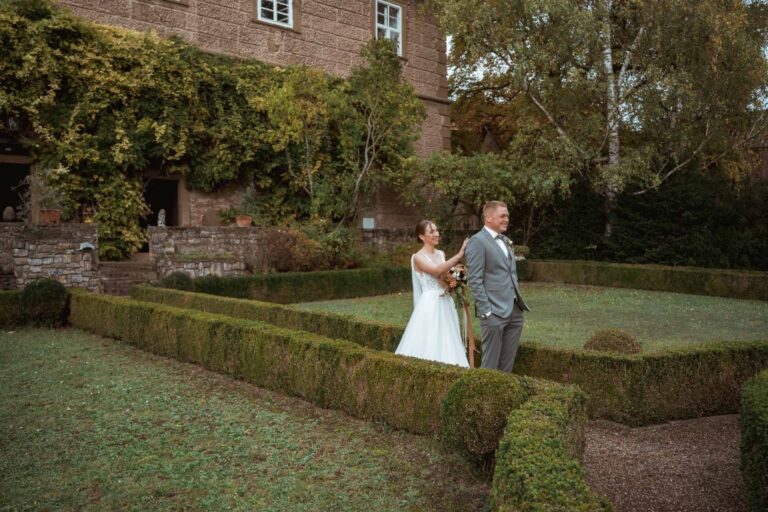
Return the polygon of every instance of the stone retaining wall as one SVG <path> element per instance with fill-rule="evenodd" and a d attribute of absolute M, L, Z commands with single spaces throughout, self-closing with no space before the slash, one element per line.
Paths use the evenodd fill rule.
<path fill-rule="evenodd" d="M 98 243 L 97 226 L 90 224 L 61 224 L 59 225 L 25 225 L 16 233 L 3 233 L 3 244 L 12 239 L 12 255 L 15 286 L 20 289 L 33 280 L 45 277 L 52 277 L 68 287 L 77 287 L 97 291 L 102 289 L 101 277 L 98 271 Z"/>
<path fill-rule="evenodd" d="M 194 277 L 200 277 L 212 274 L 223 276 L 242 275 L 247 273 L 246 264 L 249 255 L 255 252 L 263 240 L 262 230 L 255 228 L 243 228 L 231 226 L 219 227 L 149 227 L 150 258 L 155 264 L 160 279 L 173 271 L 183 271 Z"/>
<path fill-rule="evenodd" d="M 24 225 L 18 222 L 8 223 L 0 223 L 0 290 L 16 289 L 16 280 L 14 274 L 14 264 L 12 252 L 13 248 L 13 243 L 22 231 Z"/>

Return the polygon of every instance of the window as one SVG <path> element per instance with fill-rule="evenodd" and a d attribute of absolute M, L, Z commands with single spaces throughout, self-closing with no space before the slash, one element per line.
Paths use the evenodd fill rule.
<path fill-rule="evenodd" d="M 387 38 L 396 42 L 397 48 L 397 55 L 403 56 L 402 33 L 402 7 L 398 5 L 381 0 L 377 0 L 376 5 L 376 38 Z"/>
<path fill-rule="evenodd" d="M 289 28 L 293 26 L 293 0 L 257 0 L 257 20 Z"/>

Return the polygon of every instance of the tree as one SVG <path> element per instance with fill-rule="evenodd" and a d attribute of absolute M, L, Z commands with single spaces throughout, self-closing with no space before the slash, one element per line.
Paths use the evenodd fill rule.
<path fill-rule="evenodd" d="M 425 117 L 425 110 L 414 89 L 402 76 L 402 66 L 393 41 L 384 38 L 373 40 L 364 47 L 361 53 L 366 62 L 366 66 L 356 67 L 342 86 L 335 108 L 335 123 L 339 139 L 337 149 L 341 159 L 340 169 L 341 175 L 346 177 L 341 184 L 341 192 L 346 204 L 341 223 L 351 219 L 357 212 L 361 195 L 367 190 L 374 188 L 388 171 L 401 167 L 405 159 L 413 154 L 413 145 L 420 133 L 420 127 Z M 380 173 L 373 173 L 376 168 Z"/>
<path fill-rule="evenodd" d="M 536 137 L 574 157 L 572 163 L 561 159 L 550 164 L 563 175 L 578 171 L 604 199 L 606 237 L 610 238 L 617 199 L 621 193 L 641 194 L 658 187 L 678 173 L 695 165 L 706 167 L 716 162 L 732 170 L 735 178 L 747 169 L 747 149 L 765 132 L 766 121 L 764 110 L 768 78 L 768 67 L 763 50 L 766 45 L 768 10 L 763 2 L 728 0 L 435 0 L 429 3 L 445 31 L 452 37 L 451 63 L 454 67 L 453 87 L 460 96 L 480 96 L 484 102 L 507 106 L 513 103 L 516 130 L 510 139 Z M 504 147 L 507 152 L 526 148 L 525 143 Z"/>
<path fill-rule="evenodd" d="M 467 228 L 466 220 L 473 215 L 482 222 L 482 207 L 488 200 L 500 200 L 508 203 L 514 222 L 513 227 L 527 243 L 540 226 L 547 207 L 558 195 L 567 193 L 569 182 L 567 176 L 557 171 L 552 172 L 553 166 L 538 166 L 539 158 L 509 158 L 507 154 L 486 153 L 466 156 L 457 154 L 435 153 L 428 160 L 413 159 L 400 177 L 397 188 L 406 191 L 405 197 L 423 208 L 428 218 L 434 219 L 446 230 Z M 557 147 L 539 145 L 535 150 L 555 161 L 567 155 L 557 153 Z M 534 151 L 520 152 L 524 155 L 533 155 Z"/>

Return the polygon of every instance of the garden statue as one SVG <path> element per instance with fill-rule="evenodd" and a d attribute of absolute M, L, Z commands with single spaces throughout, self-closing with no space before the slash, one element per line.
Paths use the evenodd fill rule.
<path fill-rule="evenodd" d="M 3 210 L 2 215 L 2 221 L 5 222 L 11 222 L 16 220 L 16 216 L 14 208 L 10 206 L 6 206 Z"/>
<path fill-rule="evenodd" d="M 158 213 L 157 222 L 157 226 L 160 227 L 166 227 L 166 214 L 165 209 L 160 209 Z"/>

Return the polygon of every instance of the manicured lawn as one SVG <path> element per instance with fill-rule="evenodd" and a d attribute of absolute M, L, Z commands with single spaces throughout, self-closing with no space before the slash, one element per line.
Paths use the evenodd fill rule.
<path fill-rule="evenodd" d="M 740 341 L 768 339 L 768 302 L 637 290 L 543 283 L 523 283 L 523 295 L 533 311 L 527 314 L 523 340 L 540 342 L 565 347 L 580 347 L 595 329 L 617 328 L 626 330 L 641 339 L 645 352 L 690 344 L 729 340 Z M 303 309 L 329 311 L 406 326 L 412 308 L 412 298 L 410 292 L 374 297 L 301 304 L 295 306 Z M 473 318 L 474 333 L 479 336 L 479 323 Z"/>
<path fill-rule="evenodd" d="M 145 353 L 125 344 L 74 330 L 26 330 L 0 334 L 0 510 L 205 510 L 322 511 L 482 510 L 489 494 L 489 485 L 473 476 L 459 457 L 441 452 L 433 439 L 397 432 L 298 400 L 286 397 L 199 368 Z"/>

